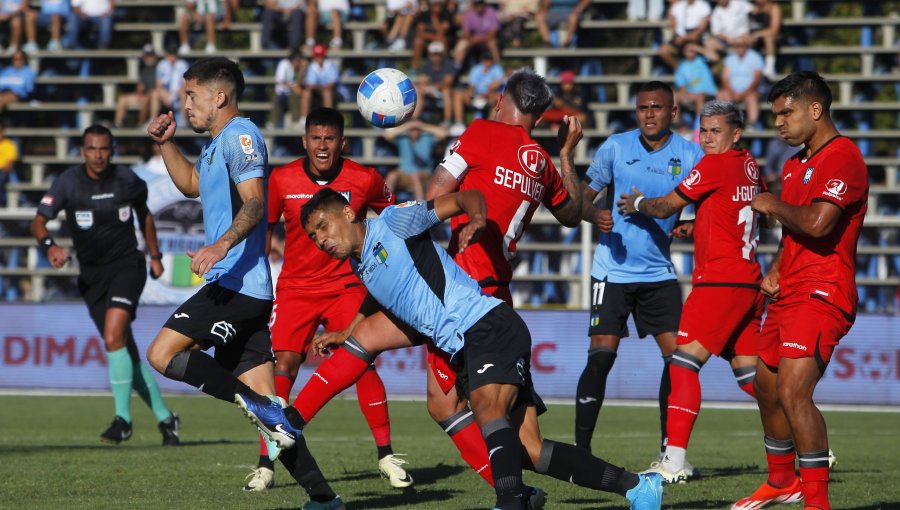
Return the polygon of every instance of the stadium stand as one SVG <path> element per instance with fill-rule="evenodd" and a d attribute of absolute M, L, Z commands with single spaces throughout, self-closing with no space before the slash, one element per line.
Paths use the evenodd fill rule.
<path fill-rule="evenodd" d="M 150 42 L 159 54 L 177 33 L 183 0 L 119 0 L 112 49 L 42 50 L 30 56 L 30 64 L 38 74 L 36 92 L 30 100 L 11 105 L 6 113 L 6 135 L 18 142 L 20 157 L 15 174 L 5 185 L 5 207 L 0 207 L 0 293 L 5 299 L 37 301 L 66 294 L 53 292 L 54 281 L 71 280 L 77 271 L 49 269 L 27 231 L 39 198 L 60 171 L 80 161 L 77 142 L 82 129 L 93 122 L 112 124 L 118 93 L 138 82 L 142 46 Z M 894 11 L 865 16 L 858 1 L 792 0 L 779 2 L 785 15 L 778 57 L 779 73 L 800 69 L 818 69 L 835 87 L 834 115 L 844 133 L 859 143 L 869 164 L 871 183 L 869 211 L 859 253 L 859 284 L 867 300 L 865 310 L 896 313 L 900 276 L 900 185 L 897 178 L 900 167 L 900 97 L 897 38 L 898 15 Z M 672 82 L 671 71 L 660 66 L 656 56 L 659 41 L 666 40 L 667 21 L 628 21 L 625 15 L 627 0 L 594 0 L 589 16 L 581 23 L 575 48 L 541 47 L 535 34 L 519 48 L 508 48 L 502 53 L 505 67 L 531 66 L 555 85 L 563 69 L 575 70 L 593 121 L 586 131 L 575 163 L 584 169 L 601 142 L 612 133 L 631 127 L 633 89 L 648 78 Z M 541 211 L 519 246 L 516 297 L 520 305 L 585 307 L 595 232 L 588 228 L 561 229 L 547 212 Z M 399 158 L 385 149 L 379 131 L 366 127 L 356 111 L 354 89 L 366 72 L 380 66 L 409 67 L 410 50 L 387 50 L 378 44 L 385 9 L 384 0 L 354 0 L 344 48 L 328 52 L 341 63 L 344 97 L 338 108 L 346 114 L 354 159 L 381 169 L 396 167 Z M 250 8 L 243 8 L 235 23 L 216 40 L 220 53 L 240 61 L 248 80 L 242 110 L 262 127 L 271 108 L 274 64 L 288 52 L 261 48 L 260 26 Z M 297 132 L 289 128 L 264 129 L 273 165 L 283 164 L 297 156 Z M 117 163 L 136 165 L 149 140 L 144 130 L 140 127 L 113 130 L 119 143 Z M 764 108 L 761 126 L 744 134 L 748 146 L 761 158 L 763 143 L 775 136 Z M 691 244 L 674 244 L 673 249 L 685 285 L 689 283 Z M 179 135 L 187 153 L 197 154 L 202 136 L 183 129 Z M 553 153 L 556 138 L 550 129 L 539 129 L 534 134 Z M 766 263 L 775 249 L 770 239 L 760 250 Z M 190 60 L 206 56 L 200 50 L 182 56 Z M 0 67 L 7 65 L 10 57 L 2 55 Z M 46 44 L 46 33 L 39 36 L 40 47 Z M 320 26 L 320 41 L 329 37 Z M 531 20 L 525 32 L 534 32 Z"/>

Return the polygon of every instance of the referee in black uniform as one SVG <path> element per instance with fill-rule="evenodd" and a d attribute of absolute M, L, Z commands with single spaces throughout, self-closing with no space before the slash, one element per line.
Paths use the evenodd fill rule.
<path fill-rule="evenodd" d="M 117 444 L 132 437 L 132 423 L 130 406 L 132 389 L 136 390 L 156 416 L 164 445 L 179 444 L 179 419 L 165 405 L 156 382 L 148 366 L 141 362 L 131 327 L 148 272 L 144 254 L 138 250 L 134 226 L 136 216 L 150 255 L 150 275 L 156 279 L 163 273 L 154 220 L 147 206 L 147 185 L 127 167 L 112 165 L 110 161 L 114 148 L 114 139 L 108 128 L 93 124 L 83 132 L 81 154 L 85 163 L 69 168 L 56 178 L 47 194 L 42 198 L 30 229 L 54 267 L 62 267 L 71 259 L 68 250 L 56 244 L 47 229 L 47 223 L 65 209 L 68 229 L 72 238 L 80 269 L 78 286 L 93 321 L 104 339 L 108 359 L 109 377 L 115 403 L 115 417 L 109 428 L 101 434 L 101 440 Z"/>

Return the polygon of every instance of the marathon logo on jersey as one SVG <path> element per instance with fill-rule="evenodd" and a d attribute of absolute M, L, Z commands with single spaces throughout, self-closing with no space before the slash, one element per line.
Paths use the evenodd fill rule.
<path fill-rule="evenodd" d="M 803 185 L 807 185 L 811 179 L 812 176 L 814 171 L 814 167 L 808 167 L 805 172 L 803 179 Z M 789 174 L 785 178 L 785 180 L 791 175 Z"/>
<path fill-rule="evenodd" d="M 668 163 L 667 170 L 670 175 L 675 176 L 681 175 L 682 171 L 682 163 L 680 159 L 676 158 L 671 158 Z"/>
<path fill-rule="evenodd" d="M 388 257 L 388 252 L 380 242 L 377 242 L 373 249 L 373 255 L 375 256 L 379 263 L 384 263 Z"/>
<path fill-rule="evenodd" d="M 831 179 L 826 183 L 825 190 L 823 193 L 823 195 L 842 201 L 843 201 L 842 195 L 846 193 L 848 186 L 842 181 L 838 179 Z"/>
<path fill-rule="evenodd" d="M 518 160 L 523 170 L 526 174 L 535 179 L 540 179 L 547 166 L 547 160 L 541 148 L 538 144 L 531 144 L 523 146 L 518 149 Z"/>
<path fill-rule="evenodd" d="M 119 208 L 118 213 L 119 220 L 122 222 L 126 222 L 130 220 L 131 216 L 131 207 L 126 205 Z"/>
<path fill-rule="evenodd" d="M 782 349 L 790 351 L 797 351 L 800 353 L 806 353 L 808 350 L 807 346 L 801 344 L 796 342 L 782 342 Z"/>
<path fill-rule="evenodd" d="M 94 220 L 92 211 L 75 211 L 75 217 L 76 223 L 78 227 L 84 230 L 90 229 L 93 226 Z"/>
<path fill-rule="evenodd" d="M 48 194 L 47 194 L 42 197 L 42 198 L 40 202 L 40 205 L 52 206 L 54 203 L 54 197 Z"/>
<path fill-rule="evenodd" d="M 693 186 L 698 185 L 701 181 L 701 174 L 698 168 L 694 168 L 689 176 L 682 181 L 683 186 L 688 189 L 691 190 Z"/>
<path fill-rule="evenodd" d="M 239 139 L 242 151 L 246 154 L 250 155 L 254 153 L 254 150 L 252 136 L 248 134 L 239 135 Z"/>
<path fill-rule="evenodd" d="M 749 158 L 744 162 L 744 167 L 745 173 L 751 183 L 756 184 L 759 180 L 759 168 L 757 163 L 753 158 Z"/>

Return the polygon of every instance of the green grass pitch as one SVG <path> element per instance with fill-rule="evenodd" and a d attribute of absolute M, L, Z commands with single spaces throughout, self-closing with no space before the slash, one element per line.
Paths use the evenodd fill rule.
<path fill-rule="evenodd" d="M 299 508 L 307 498 L 279 464 L 276 468 L 276 488 L 265 493 L 242 493 L 244 478 L 255 465 L 258 449 L 255 430 L 236 407 L 207 397 L 168 396 L 167 402 L 182 418 L 182 447 L 162 448 L 153 417 L 138 399 L 134 399 L 134 437 L 119 446 L 103 445 L 97 438 L 113 417 L 111 397 L 76 397 L 0 396 L 0 508 L 21 510 L 50 508 L 109 509 L 149 508 L 224 509 L 272 509 Z M 392 489 L 377 474 L 375 447 L 355 400 L 337 400 L 328 405 L 305 431 L 310 447 L 334 487 L 351 509 L 419 508 L 461 510 L 491 508 L 494 495 L 487 485 L 462 462 L 451 442 L 428 417 L 424 402 L 394 401 L 390 404 L 394 450 L 409 455 L 410 471 L 416 481 L 413 491 Z M 701 480 L 667 489 L 664 508 L 687 510 L 728 508 L 735 500 L 748 494 L 766 478 L 759 420 L 756 411 L 706 409 L 701 413 L 689 451 L 689 459 L 704 474 Z M 830 487 L 833 508 L 848 510 L 900 510 L 900 413 L 825 412 L 838 463 Z M 658 437 L 657 412 L 652 408 L 608 406 L 602 411 L 593 445 L 594 453 L 633 470 L 645 469 L 654 456 Z M 587 490 L 526 471 L 525 481 L 549 492 L 548 509 L 599 509 L 628 508 L 623 497 Z M 573 440 L 574 406 L 553 404 L 540 421 L 544 436 L 569 443 Z M 802 509 L 799 505 L 781 507 Z"/>

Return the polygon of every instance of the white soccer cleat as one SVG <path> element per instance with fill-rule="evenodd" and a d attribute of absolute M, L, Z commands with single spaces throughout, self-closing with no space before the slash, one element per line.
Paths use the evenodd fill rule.
<path fill-rule="evenodd" d="M 666 472 L 661 466 L 665 455 L 664 452 L 659 452 L 656 461 L 651 463 L 649 469 L 643 472 L 647 473 L 653 472 L 660 473 L 663 477 L 665 484 L 676 483 L 683 484 L 701 477 L 700 470 L 696 468 L 686 459 L 685 459 L 681 470 L 674 474 Z M 668 476 L 682 476 L 679 480 L 674 482 L 670 482 Z"/>
<path fill-rule="evenodd" d="M 677 484 L 685 484 L 690 478 L 687 473 L 687 469 L 683 468 L 674 473 L 667 471 L 661 462 L 652 462 L 649 469 L 640 473 L 641 474 L 657 473 L 662 477 L 664 485 Z"/>
<path fill-rule="evenodd" d="M 274 471 L 264 467 L 258 467 L 245 478 L 249 480 L 243 489 L 244 491 L 253 492 L 265 491 L 274 487 Z"/>
<path fill-rule="evenodd" d="M 828 465 L 829 469 L 832 469 L 837 463 L 837 459 L 832 450 L 830 448 L 828 451 Z"/>
<path fill-rule="evenodd" d="M 413 479 L 402 466 L 408 462 L 400 457 L 406 454 L 389 454 L 382 458 L 378 461 L 379 471 L 382 477 L 388 479 L 392 487 L 397 488 L 404 488 L 413 485 Z"/>

